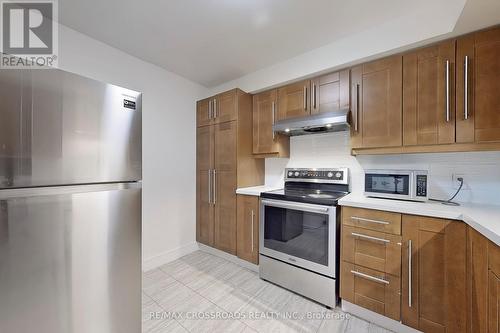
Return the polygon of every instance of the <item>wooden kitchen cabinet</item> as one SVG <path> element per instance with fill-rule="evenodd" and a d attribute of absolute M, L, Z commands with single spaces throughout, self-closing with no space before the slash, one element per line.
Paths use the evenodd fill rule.
<path fill-rule="evenodd" d="M 500 309 L 498 305 L 500 302 L 500 247 L 490 241 L 472 228 L 468 226 L 467 231 L 467 333 L 484 333 L 499 332 L 500 323 L 499 318 Z"/>
<path fill-rule="evenodd" d="M 293 83 L 278 89 L 278 119 L 280 120 L 307 116 L 311 114 L 310 105 L 310 80 L 305 80 L 299 82 Z"/>
<path fill-rule="evenodd" d="M 289 157 L 290 151 L 290 140 L 289 136 L 274 133 L 273 126 L 277 118 L 278 106 L 277 89 L 272 90 L 253 95 L 253 153 L 257 155 L 262 155 L 266 157 Z"/>
<path fill-rule="evenodd" d="M 198 127 L 197 132 L 197 196 L 197 241 L 206 245 L 215 247 L 232 254 L 236 254 L 236 231 L 237 227 L 236 214 L 236 188 L 263 184 L 264 178 L 264 160 L 254 158 L 252 152 L 252 117 L 251 96 L 240 90 L 231 90 L 231 92 L 219 94 L 220 98 L 210 107 L 213 112 L 217 111 L 210 125 Z M 221 121 L 234 118 L 236 120 Z"/>
<path fill-rule="evenodd" d="M 259 250 L 259 196 L 237 195 L 237 257 L 255 264 L 258 264 Z"/>
<path fill-rule="evenodd" d="M 199 127 L 209 125 L 212 123 L 212 111 L 211 107 L 212 99 L 205 99 L 197 102 L 197 109 L 196 113 L 197 121 L 197 127 Z"/>
<path fill-rule="evenodd" d="M 352 114 L 352 132 L 351 143 L 353 148 L 388 147 L 402 146 L 402 56 L 398 55 L 357 66 L 351 70 L 351 99 L 353 105 Z"/>
<path fill-rule="evenodd" d="M 457 40 L 457 100 L 457 143 L 477 143 L 500 142 L 500 86 L 500 31 L 499 27 L 493 29 L 477 32 Z"/>
<path fill-rule="evenodd" d="M 467 300 L 465 292 L 466 288 L 466 225 L 461 222 L 419 216 L 403 215 L 402 224 L 403 249 L 402 258 L 402 282 L 401 315 L 402 323 L 409 326 L 425 332 L 465 332 L 467 321 Z"/>
<path fill-rule="evenodd" d="M 400 320 L 401 284 L 401 214 L 361 208 L 342 207 L 341 244 L 341 261 L 340 294 L 342 299 L 395 320 Z"/>
<path fill-rule="evenodd" d="M 403 145 L 424 145 L 455 143 L 455 41 L 452 40 L 411 52 L 403 55 Z"/>
<path fill-rule="evenodd" d="M 214 206 L 212 203 L 212 175 L 214 156 L 214 130 L 213 126 L 205 126 L 197 128 L 197 164 L 196 169 L 197 174 L 196 183 L 197 188 L 196 195 L 197 201 L 196 217 L 197 215 L 196 237 L 197 241 L 206 245 L 213 246 L 214 242 Z"/>
<path fill-rule="evenodd" d="M 350 109 L 350 71 L 347 69 L 342 71 L 328 74 L 312 79 L 310 88 L 311 94 L 311 99 L 310 104 L 311 114 L 314 114 L 337 111 L 343 109 Z"/>

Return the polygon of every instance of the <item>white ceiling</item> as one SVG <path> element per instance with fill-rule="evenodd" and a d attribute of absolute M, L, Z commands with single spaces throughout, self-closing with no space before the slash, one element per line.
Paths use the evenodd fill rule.
<path fill-rule="evenodd" d="M 153 0 L 146 1 L 127 0 L 63 0 L 59 2 L 61 23 L 139 58 L 164 68 L 208 87 L 213 87 L 335 41 L 339 39 L 377 26 L 415 10 L 434 9 L 435 0 L 289 0 Z"/>

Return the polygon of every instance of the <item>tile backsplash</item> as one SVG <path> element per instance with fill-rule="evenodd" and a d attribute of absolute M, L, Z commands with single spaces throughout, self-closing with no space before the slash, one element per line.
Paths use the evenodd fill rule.
<path fill-rule="evenodd" d="M 430 185 L 429 193 L 431 198 L 442 199 L 447 199 L 455 192 L 458 187 L 453 180 L 453 175 L 464 177 L 464 187 L 455 200 L 462 202 L 493 204 L 500 205 L 500 152 L 484 152 L 424 154 L 378 155 L 354 157 L 350 155 L 350 137 L 348 132 L 331 133 L 292 137 L 291 144 L 290 159 L 266 159 L 266 185 L 276 186 L 283 183 L 284 173 L 284 167 L 315 167 L 319 168 L 336 167 L 348 167 L 350 171 L 351 192 L 362 193 L 364 189 L 364 170 L 373 168 L 378 169 L 411 169 L 428 170 Z"/>

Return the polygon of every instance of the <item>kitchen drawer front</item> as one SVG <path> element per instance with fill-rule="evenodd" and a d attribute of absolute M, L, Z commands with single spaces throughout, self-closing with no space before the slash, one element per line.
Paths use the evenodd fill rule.
<path fill-rule="evenodd" d="M 401 214 L 376 210 L 348 207 L 342 207 L 342 215 L 343 225 L 345 225 L 393 234 L 401 235 Z"/>
<path fill-rule="evenodd" d="M 345 300 L 395 320 L 400 321 L 400 278 L 398 277 L 366 268 L 346 262 L 342 262 L 341 283 L 341 297 Z"/>
<path fill-rule="evenodd" d="M 497 276 L 500 276 L 500 247 L 493 243 L 494 242 L 489 242 L 488 247 L 488 266 L 490 270 L 494 272 Z"/>
<path fill-rule="evenodd" d="M 344 225 L 342 228 L 342 260 L 368 268 L 387 273 L 394 276 L 401 276 L 401 236 L 393 235 Z"/>

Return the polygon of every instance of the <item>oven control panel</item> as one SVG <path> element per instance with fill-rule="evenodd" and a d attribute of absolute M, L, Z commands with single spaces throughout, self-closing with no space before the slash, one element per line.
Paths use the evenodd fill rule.
<path fill-rule="evenodd" d="M 285 180 L 288 181 L 315 182 L 323 183 L 327 183 L 348 184 L 348 168 L 322 169 L 299 169 L 295 168 L 293 169 L 286 169 Z"/>

